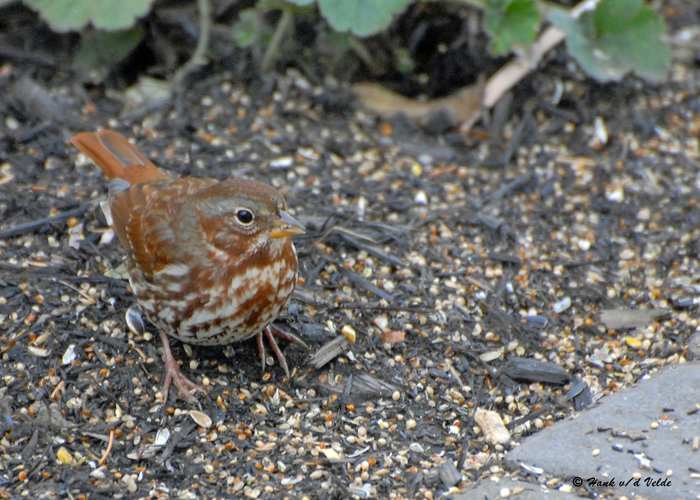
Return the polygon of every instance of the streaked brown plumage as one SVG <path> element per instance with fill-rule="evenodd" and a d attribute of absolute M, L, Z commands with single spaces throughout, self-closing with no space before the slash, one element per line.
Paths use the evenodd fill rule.
<path fill-rule="evenodd" d="M 162 172 L 118 132 L 104 130 L 96 133 L 79 133 L 71 141 L 101 167 L 110 180 L 109 197 L 113 228 L 128 253 L 128 272 L 132 290 L 146 318 L 160 330 L 166 357 L 165 397 L 172 381 L 188 401 L 196 401 L 189 390 L 199 387 L 182 375 L 169 347 L 168 334 L 186 343 L 205 345 L 223 345 L 257 336 L 264 364 L 263 334 L 269 339 L 283 367 L 288 374 L 286 362 L 272 334 L 299 341 L 269 327 L 285 306 L 295 286 L 297 274 L 297 257 L 290 236 L 302 233 L 304 228 L 288 214 L 285 201 L 277 190 L 259 181 L 240 178 L 230 178 L 220 182 L 214 179 L 176 178 Z"/>

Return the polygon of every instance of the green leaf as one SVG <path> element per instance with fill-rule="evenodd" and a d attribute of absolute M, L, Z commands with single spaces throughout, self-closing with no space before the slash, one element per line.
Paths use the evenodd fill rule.
<path fill-rule="evenodd" d="M 404 10 L 412 0 L 287 0 L 291 3 L 300 6 L 308 6 L 317 1 L 321 13 L 336 32 L 350 32 L 361 37 L 372 35 L 386 28 L 392 21 L 394 15 Z"/>
<path fill-rule="evenodd" d="M 240 11 L 239 18 L 233 25 L 232 30 L 234 38 L 240 47 L 248 47 L 253 45 L 259 43 L 263 27 L 260 20 L 257 10 L 254 7 Z"/>
<path fill-rule="evenodd" d="M 130 54 L 143 39 L 144 33 L 140 25 L 129 30 L 114 32 L 90 29 L 84 30 L 81 35 L 80 47 L 76 55 L 75 63 L 86 72 L 91 73 L 96 81 L 102 81 L 116 65 Z"/>
<path fill-rule="evenodd" d="M 660 82 L 666 80 L 670 68 L 672 53 L 667 43 L 661 39 L 664 32 L 664 22 L 654 11 L 641 0 L 601 0 L 593 12 L 586 12 L 577 19 L 573 19 L 566 11 L 554 10 L 549 14 L 550 21 L 567 33 L 566 41 L 569 52 L 588 74 L 601 81 L 617 81 L 633 70 L 638 75 L 651 81 Z"/>
<path fill-rule="evenodd" d="M 541 22 L 541 17 L 535 0 L 488 0 L 484 16 L 484 26 L 486 31 L 491 37 L 491 51 L 495 54 L 508 54 L 516 45 L 529 47 L 534 40 Z"/>
<path fill-rule="evenodd" d="M 23 0 L 26 4 L 39 12 L 41 16 L 53 30 L 61 32 L 83 29 L 90 21 L 95 28 L 111 31 L 123 30 L 133 27 L 137 19 L 149 12 L 152 0 Z"/>
<path fill-rule="evenodd" d="M 340 32 L 351 32 L 358 36 L 370 36 L 386 28 L 391 22 L 395 13 L 401 12 L 412 0 L 317 0 L 320 11 L 334 30 Z M 310 4 L 314 0 L 290 0 L 291 2 L 301 6 Z"/>

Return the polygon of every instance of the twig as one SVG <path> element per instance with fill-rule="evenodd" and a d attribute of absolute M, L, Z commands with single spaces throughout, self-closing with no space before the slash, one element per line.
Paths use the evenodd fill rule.
<path fill-rule="evenodd" d="M 57 214 L 8 229 L 4 231 L 0 231 L 0 239 L 16 236 L 31 232 L 43 226 L 52 222 L 82 215 L 90 209 L 93 205 L 93 203 L 86 203 L 78 208 Z"/>
<path fill-rule="evenodd" d="M 364 244 L 356 240 L 344 232 L 340 231 L 335 231 L 346 243 L 354 247 L 358 250 L 364 250 L 370 255 L 388 262 L 399 268 L 408 266 L 406 264 L 396 257 L 391 256 L 372 246 Z"/>
<path fill-rule="evenodd" d="M 105 452 L 98 462 L 98 464 L 101 468 L 106 462 L 106 460 L 110 453 L 113 445 L 115 434 L 115 432 L 113 428 L 110 432 L 110 436 L 108 446 Z"/>
<path fill-rule="evenodd" d="M 353 310 L 360 310 L 389 311 L 401 311 L 417 313 L 427 313 L 436 311 L 434 307 L 420 306 L 381 306 L 372 304 L 368 304 L 356 302 L 347 302 L 349 303 L 344 303 L 334 306 L 330 306 L 325 309 L 325 312 L 331 312 L 340 311 L 348 309 Z"/>
<path fill-rule="evenodd" d="M 34 54 L 20 52 L 8 49 L 2 49 L 0 52 L 0 57 L 4 59 L 11 59 L 20 64 L 27 63 L 47 68 L 52 70 L 75 74 L 78 70 L 64 63 L 60 63 L 54 60 Z M 0 7 L 2 7 L 2 3 L 0 0 Z"/>
<path fill-rule="evenodd" d="M 184 441 L 187 437 L 197 426 L 197 424 L 193 422 L 188 422 L 183 425 L 178 432 L 173 435 L 166 446 L 158 461 L 161 464 L 165 463 L 173 452 L 176 446 L 182 446 Z"/>
<path fill-rule="evenodd" d="M 90 303 L 93 305 L 97 304 L 96 303 L 95 299 L 90 297 L 90 296 L 83 291 L 77 287 L 71 284 L 59 279 L 57 282 L 75 291 Z"/>
<path fill-rule="evenodd" d="M 343 267 L 344 266 L 338 264 L 336 267 L 339 272 L 350 282 L 355 285 L 361 287 L 377 296 L 386 300 L 389 302 L 393 301 L 394 297 L 393 295 L 379 288 L 374 284 L 358 275 L 352 271 Z"/>
<path fill-rule="evenodd" d="M 526 109 L 525 113 L 521 120 L 521 121 L 512 137 L 508 142 L 505 152 L 504 151 L 503 165 L 507 165 L 515 155 L 516 152 L 520 145 L 524 135 L 526 127 L 532 122 L 534 122 L 531 109 Z"/>
<path fill-rule="evenodd" d="M 527 184 L 536 178 L 534 172 L 527 172 L 508 183 L 503 185 L 499 189 L 488 195 L 479 203 L 479 207 L 481 208 L 487 205 L 493 201 L 500 201 L 513 191 L 514 191 Z"/>
<path fill-rule="evenodd" d="M 561 42 L 566 38 L 566 33 L 562 30 L 554 26 L 550 26 L 539 36 L 530 49 L 524 52 L 518 57 L 502 68 L 491 77 L 485 87 L 483 103 L 485 108 L 492 108 L 501 97 L 501 96 L 513 87 L 526 75 L 535 69 L 538 63 L 546 53 Z"/>

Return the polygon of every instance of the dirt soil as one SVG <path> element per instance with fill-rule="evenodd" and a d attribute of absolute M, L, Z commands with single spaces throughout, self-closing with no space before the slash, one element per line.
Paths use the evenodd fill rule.
<path fill-rule="evenodd" d="M 158 110 L 120 119 L 121 104 L 97 92 L 87 92 L 69 79 L 26 100 L 20 89 L 38 84 L 9 64 L 0 76 L 6 91 L 0 116 L 0 498 L 150 499 L 163 498 L 435 498 L 449 492 L 468 491 L 481 477 L 518 476 L 539 486 L 543 479 L 503 463 L 503 453 L 537 431 L 663 366 L 684 361 L 689 340 L 698 327 L 700 209 L 698 202 L 699 109 L 697 67 L 677 63 L 670 82 L 657 88 L 632 79 L 600 86 L 555 61 L 520 85 L 511 112 L 481 123 L 469 134 L 429 135 L 401 120 L 387 122 L 347 105 L 348 88 L 334 81 L 315 86 L 296 71 L 246 82 L 233 73 L 215 73 L 193 85 L 184 96 L 184 115 Z M 157 331 L 135 334 L 126 325 L 125 313 L 134 303 L 123 276 L 124 251 L 105 223 L 98 206 L 108 193 L 105 176 L 67 143 L 74 132 L 110 127 L 129 137 L 159 165 L 177 174 L 223 178 L 240 173 L 268 182 L 283 191 L 293 215 L 307 226 L 307 234 L 296 239 L 302 281 L 278 325 L 301 336 L 312 348 L 283 345 L 293 372 L 289 381 L 277 363 L 263 373 L 253 341 L 214 349 L 171 343 L 184 372 L 206 388 L 198 408 L 160 394 L 164 367 Z M 496 411 L 511 436 L 500 442 L 474 419 L 476 408 Z M 322 361 L 313 356 L 335 339 L 350 338 Z M 565 484 L 568 478 L 545 478 L 551 489 Z"/>

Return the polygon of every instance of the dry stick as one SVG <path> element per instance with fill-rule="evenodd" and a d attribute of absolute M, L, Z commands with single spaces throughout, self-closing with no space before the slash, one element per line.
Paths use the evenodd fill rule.
<path fill-rule="evenodd" d="M 344 232 L 336 231 L 337 234 L 348 244 L 359 250 L 365 250 L 368 254 L 380 259 L 387 261 L 397 267 L 407 267 L 407 265 L 399 259 L 383 252 L 375 247 L 361 243 Z"/>
<path fill-rule="evenodd" d="M 113 428 L 110 432 L 110 436 L 108 446 L 105 452 L 98 462 L 98 464 L 101 468 L 106 462 L 106 460 L 110 453 L 113 445 L 115 435 L 115 431 Z"/>
<path fill-rule="evenodd" d="M 3 48 L 0 52 L 0 56 L 3 59 L 11 59 L 15 61 L 19 64 L 23 64 L 25 63 L 43 67 L 54 71 L 67 72 L 73 74 L 77 73 L 76 68 L 69 66 L 62 62 L 60 63 L 47 57 L 11 50 L 12 49 Z M 0 7 L 3 7 L 3 1 L 0 0 Z"/>
<path fill-rule="evenodd" d="M 96 303 L 95 299 L 91 297 L 82 290 L 75 286 L 70 283 L 64 281 L 58 278 L 57 282 L 75 291 L 76 292 L 93 305 L 97 304 Z"/>
<path fill-rule="evenodd" d="M 54 215 L 14 227 L 0 232 L 0 239 L 17 236 L 32 232 L 37 229 L 47 224 L 65 219 L 82 215 L 90 209 L 95 203 L 89 202 L 75 209 L 60 213 Z"/>
<path fill-rule="evenodd" d="M 393 301 L 394 297 L 393 295 L 379 288 L 374 284 L 358 275 L 352 271 L 343 267 L 342 265 L 336 265 L 338 272 L 344 276 L 351 283 L 364 289 L 389 302 Z"/>
<path fill-rule="evenodd" d="M 550 26 L 539 36 L 530 49 L 524 52 L 518 57 L 496 72 L 489 80 L 485 88 L 483 104 L 485 108 L 492 108 L 500 98 L 504 94 L 519 82 L 526 74 L 535 69 L 537 64 L 547 52 L 559 43 L 564 40 L 566 36 L 565 32 L 558 28 Z"/>

